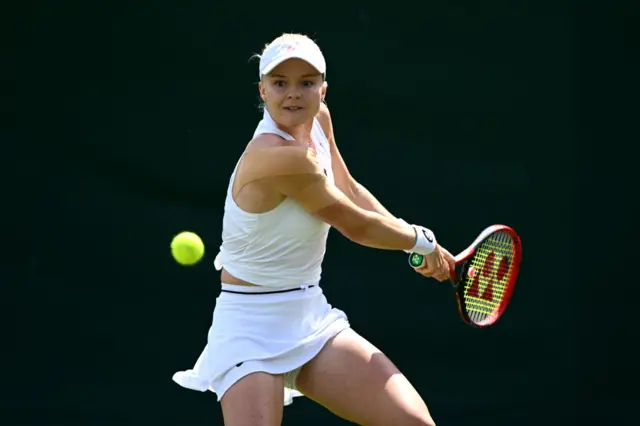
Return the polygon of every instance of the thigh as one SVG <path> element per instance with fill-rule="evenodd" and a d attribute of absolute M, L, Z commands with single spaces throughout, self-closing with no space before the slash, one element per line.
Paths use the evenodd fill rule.
<path fill-rule="evenodd" d="M 369 426 L 413 426 L 425 426 L 434 424 L 426 405 L 415 389 L 390 360 L 378 349 L 351 329 L 347 329 L 329 341 L 318 355 L 301 369 L 297 379 L 297 388 L 306 396 L 322 405 L 340 417 L 360 425 Z"/>
<path fill-rule="evenodd" d="M 234 384 L 226 391 L 221 399 L 221 405 L 225 426 L 280 426 L 282 422 L 284 399 L 284 375 L 274 375 L 262 372 L 258 372 L 247 375 Z"/>

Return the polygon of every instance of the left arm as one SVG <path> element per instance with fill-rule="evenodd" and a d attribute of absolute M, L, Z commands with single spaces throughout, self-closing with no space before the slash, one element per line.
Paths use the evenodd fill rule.
<path fill-rule="evenodd" d="M 391 218 L 395 218 L 375 197 L 368 189 L 351 177 L 349 184 L 351 193 L 350 197 L 354 203 L 363 209 L 378 213 Z"/>
<path fill-rule="evenodd" d="M 355 204 L 362 209 L 378 213 L 389 218 L 395 218 L 365 187 L 357 182 L 351 175 L 337 147 L 330 115 L 328 108 L 325 104 L 321 104 L 320 110 L 317 117 L 330 144 L 332 167 L 336 186 Z M 439 252 L 442 257 L 442 263 L 446 262 L 448 266 L 446 274 L 438 272 L 438 276 L 434 275 L 433 266 L 426 263 L 422 266 L 414 270 L 419 273 L 427 277 L 433 276 L 441 282 L 449 277 L 449 271 L 455 270 L 455 260 L 452 255 L 438 244 L 437 245 Z"/>
<path fill-rule="evenodd" d="M 331 117 L 328 108 L 325 104 L 321 104 L 320 110 L 317 117 L 330 144 L 332 165 L 336 186 L 356 205 L 366 210 L 379 213 L 386 217 L 395 218 L 366 188 L 355 180 L 351 175 L 337 147 L 334 134 Z"/>

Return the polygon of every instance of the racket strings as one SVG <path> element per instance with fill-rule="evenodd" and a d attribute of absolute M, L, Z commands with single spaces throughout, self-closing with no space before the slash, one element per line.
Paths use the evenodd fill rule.
<path fill-rule="evenodd" d="M 480 322 L 496 311 L 503 300 L 506 287 L 512 272 L 511 268 L 514 252 L 513 241 L 510 235 L 502 231 L 498 231 L 490 236 L 477 247 L 476 252 L 470 261 L 470 265 L 464 278 L 464 299 L 467 312 L 472 322 Z"/>

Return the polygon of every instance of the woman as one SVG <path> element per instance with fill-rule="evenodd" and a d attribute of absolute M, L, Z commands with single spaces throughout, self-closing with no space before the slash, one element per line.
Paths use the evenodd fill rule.
<path fill-rule="evenodd" d="M 266 46 L 260 58 L 259 92 L 265 106 L 264 115 L 230 179 L 223 222 L 222 245 L 215 265 L 221 272 L 222 291 L 217 300 L 207 344 L 194 369 L 174 374 L 174 381 L 188 389 L 215 391 L 220 401 L 226 426 L 273 426 L 281 424 L 283 405 L 290 403 L 292 396 L 305 395 L 345 419 L 361 425 L 434 425 L 425 402 L 389 359 L 370 343 L 350 328 L 346 315 L 328 304 L 319 284 L 328 231 L 331 226 L 356 243 L 379 249 L 413 251 L 426 255 L 426 263 L 417 272 L 441 281 L 446 280 L 454 261 L 450 253 L 438 245 L 431 230 L 395 218 L 365 189 L 351 177 L 335 143 L 329 110 L 323 102 L 327 90 L 325 60 L 319 47 L 307 37 L 299 34 L 284 34 Z"/>

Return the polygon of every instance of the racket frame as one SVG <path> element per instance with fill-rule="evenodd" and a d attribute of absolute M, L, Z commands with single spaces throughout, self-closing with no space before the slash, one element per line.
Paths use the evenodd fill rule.
<path fill-rule="evenodd" d="M 491 326 L 501 317 L 509 303 L 513 292 L 519 271 L 522 257 L 522 247 L 520 238 L 516 232 L 510 227 L 505 225 L 497 224 L 488 227 L 480 233 L 470 246 L 455 257 L 456 269 L 450 273 L 450 280 L 455 291 L 458 309 L 460 315 L 465 323 L 475 328 L 485 328 Z M 513 257 L 511 261 L 510 272 L 508 276 L 508 281 L 505 285 L 505 292 L 501 301 L 497 309 L 491 314 L 481 321 L 477 323 L 471 320 L 465 309 L 464 296 L 464 285 L 461 285 L 459 277 L 465 275 L 469 266 L 468 260 L 474 255 L 477 247 L 491 235 L 500 231 L 504 232 L 511 237 L 513 245 Z M 480 270 L 475 273 L 481 273 Z"/>
<path fill-rule="evenodd" d="M 522 248 L 520 238 L 516 232 L 508 226 L 500 224 L 496 224 L 485 228 L 471 244 L 466 249 L 455 256 L 455 269 L 450 272 L 450 280 L 455 291 L 458 309 L 460 315 L 465 323 L 475 328 L 484 328 L 493 325 L 503 313 L 510 301 L 517 277 L 519 272 L 522 255 Z M 477 323 L 471 320 L 465 309 L 464 296 L 464 285 L 461 285 L 459 277 L 465 275 L 469 266 L 468 260 L 475 254 L 476 248 L 486 240 L 489 236 L 500 231 L 504 232 L 511 237 L 513 244 L 513 257 L 511 261 L 510 273 L 508 277 L 508 281 L 505 285 L 505 292 L 498 308 L 490 315 L 481 321 Z M 409 263 L 413 268 L 418 267 L 413 261 L 417 255 L 418 262 L 424 262 L 424 256 L 411 253 L 409 256 Z"/>

